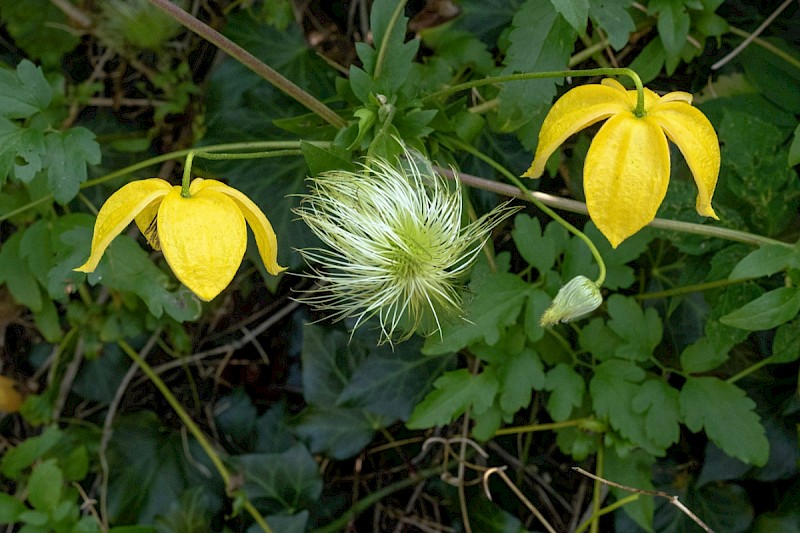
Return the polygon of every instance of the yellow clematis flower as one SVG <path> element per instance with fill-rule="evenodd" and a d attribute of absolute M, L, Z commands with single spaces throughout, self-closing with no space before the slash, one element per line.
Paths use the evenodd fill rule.
<path fill-rule="evenodd" d="M 601 83 L 579 86 L 568 91 L 553 105 L 542 126 L 533 163 L 524 176 L 534 178 L 541 177 L 549 156 L 571 135 L 601 120 L 608 119 L 598 132 L 589 148 L 584 165 L 584 189 L 590 217 L 615 248 L 625 239 L 638 231 L 652 221 L 666 194 L 670 172 L 670 158 L 667 138 L 677 145 L 687 162 L 698 189 L 696 208 L 698 214 L 719 219 L 710 204 L 719 173 L 720 153 L 717 136 L 709 120 L 696 108 L 691 106 L 692 95 L 684 92 L 672 92 L 660 97 L 650 89 L 644 89 L 644 116 L 638 117 L 635 113 L 638 92 L 627 90 L 614 79 L 604 79 Z"/>
<path fill-rule="evenodd" d="M 128 183 L 110 196 L 99 212 L 96 220 L 89 259 L 75 271 L 93 272 L 110 242 L 134 220 L 153 248 L 162 251 L 167 262 L 179 280 L 205 302 L 213 299 L 231 282 L 241 263 L 247 244 L 246 221 L 253 231 L 259 253 L 269 273 L 276 275 L 286 269 L 277 264 L 277 238 L 268 220 L 261 210 L 243 193 L 219 181 L 196 178 L 190 184 L 188 197 L 181 196 L 181 186 L 173 186 L 163 179 L 153 178 Z"/>

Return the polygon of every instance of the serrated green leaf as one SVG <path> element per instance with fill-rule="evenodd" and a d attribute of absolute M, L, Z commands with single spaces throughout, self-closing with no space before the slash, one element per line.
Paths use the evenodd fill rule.
<path fill-rule="evenodd" d="M 447 372 L 434 382 L 435 389 L 426 396 L 424 400 L 417 405 L 406 424 L 409 429 L 421 429 L 448 424 L 463 413 L 468 407 L 473 406 L 476 413 L 480 413 L 491 406 L 499 387 L 499 381 L 490 366 L 477 376 L 472 374 L 466 369 Z"/>
<path fill-rule="evenodd" d="M 24 59 L 18 64 L 15 72 L 4 68 L 0 68 L 0 117 L 15 119 L 27 118 L 47 107 L 52 97 L 52 90 L 47 82 L 41 69 L 28 60 Z"/>
<path fill-rule="evenodd" d="M 541 224 L 538 218 L 534 218 L 522 213 L 517 215 L 514 220 L 514 228 L 511 234 L 518 252 L 527 263 L 537 269 L 540 273 L 544 273 L 551 269 L 555 263 L 556 255 L 555 243 L 551 237 L 543 236 Z"/>
<path fill-rule="evenodd" d="M 606 325 L 604 320 L 600 318 L 592 318 L 589 323 L 580 330 L 579 337 L 579 342 L 581 347 L 601 361 L 613 358 L 616 350 L 624 341 L 612 330 Z"/>
<path fill-rule="evenodd" d="M 57 465 L 55 459 L 49 459 L 35 466 L 28 482 L 28 500 L 35 510 L 46 512 L 52 512 L 60 502 L 63 489 L 64 477 L 62 471 Z"/>
<path fill-rule="evenodd" d="M 513 354 L 509 353 L 505 361 L 499 365 L 496 371 L 500 386 L 499 405 L 504 413 L 512 414 L 531 403 L 532 390 L 542 390 L 545 383 L 545 377 L 543 365 L 537 353 L 530 348 L 526 348 L 520 352 Z"/>
<path fill-rule="evenodd" d="M 749 331 L 753 331 L 770 329 L 780 325 L 794 318 L 800 311 L 800 289 L 793 287 L 783 287 L 766 293 L 735 311 L 720 318 L 720 322 L 729 326 Z"/>
<path fill-rule="evenodd" d="M 101 160 L 100 148 L 92 132 L 82 127 L 74 127 L 62 132 L 49 132 L 44 139 L 47 152 L 46 161 L 48 184 L 56 201 L 63 205 L 70 201 L 78 194 L 81 184 L 87 180 L 87 164 L 99 164 Z"/>
<path fill-rule="evenodd" d="M 20 127 L 0 116 L 0 184 L 4 183 L 9 175 L 25 183 L 30 183 L 43 166 L 43 159 L 46 155 L 46 150 L 43 132 L 37 129 Z"/>
<path fill-rule="evenodd" d="M 702 337 L 697 341 L 684 349 L 680 356 L 681 366 L 684 371 L 688 373 L 704 373 L 716 368 L 727 361 L 729 357 L 729 350 L 731 346 L 726 342 L 720 342 L 708 337 Z"/>
<path fill-rule="evenodd" d="M 17 302 L 36 312 L 42 309 L 43 301 L 41 291 L 37 282 L 20 253 L 20 244 L 24 233 L 17 232 L 4 242 L 0 250 L 0 284 L 4 283 L 8 288 L 11 294 Z"/>
<path fill-rule="evenodd" d="M 374 82 L 370 91 L 387 95 L 396 94 L 404 84 L 408 82 L 415 83 L 414 77 L 409 75 L 413 65 L 413 61 L 421 41 L 414 39 L 404 43 L 408 19 L 403 12 L 403 5 L 391 0 L 376 0 L 372 6 L 370 16 L 371 28 L 375 44 L 375 48 L 365 45 L 357 46 L 356 50 L 364 66 L 364 70 L 370 75 Z M 395 12 L 400 9 L 399 16 L 395 17 Z M 382 63 L 378 63 L 380 57 Z"/>
<path fill-rule="evenodd" d="M 766 244 L 761 246 L 746 256 L 738 262 L 729 276 L 729 279 L 739 279 L 743 278 L 768 276 L 792 268 L 796 268 L 800 267 L 800 250 L 795 247 L 789 247 L 780 245 Z"/>
<path fill-rule="evenodd" d="M 619 50 L 626 45 L 631 34 L 635 29 L 635 24 L 627 10 L 632 5 L 632 0 L 590 0 L 589 17 L 596 21 L 601 29 L 607 34 L 608 40 L 611 45 L 615 50 Z"/>
<path fill-rule="evenodd" d="M 525 307 L 525 332 L 529 340 L 534 343 L 540 340 L 545 334 L 545 328 L 540 324 L 540 320 L 544 312 L 549 306 L 551 302 L 550 296 L 543 291 L 536 289 L 531 290 L 531 291 Z"/>
<path fill-rule="evenodd" d="M 547 410 L 553 420 L 559 422 L 569 419 L 573 409 L 582 406 L 586 386 L 584 379 L 569 366 L 560 362 L 547 372 L 544 388 L 551 392 L 547 401 Z"/>
<path fill-rule="evenodd" d="M 643 311 L 634 299 L 615 294 L 610 297 L 607 302 L 607 307 L 610 318 L 607 326 L 624 341 L 614 350 L 615 357 L 636 361 L 644 361 L 649 359 L 661 339 L 662 333 L 661 319 L 655 309 L 649 307 Z"/>
<path fill-rule="evenodd" d="M 755 404 L 743 391 L 734 385 L 713 377 L 694 377 L 688 378 L 680 394 L 680 409 L 685 423 L 689 430 L 697 432 L 704 428 L 708 437 L 727 454 L 757 466 L 763 466 L 767 461 L 769 453 L 769 444 L 758 415 L 754 412 Z"/>
<path fill-rule="evenodd" d="M 477 341 L 484 341 L 490 345 L 497 343 L 506 327 L 516 323 L 523 305 L 531 290 L 530 286 L 515 275 L 506 273 L 496 273 L 487 277 L 476 290 L 477 291 L 467 308 L 466 321 L 444 324 L 441 338 L 434 336 L 427 337 L 422 353 L 433 355 L 455 352 Z"/>
<path fill-rule="evenodd" d="M 770 358 L 770 363 L 777 364 L 783 364 L 793 362 L 800 358 L 800 320 L 796 319 L 791 322 L 783 325 L 777 328 L 772 348 L 772 354 Z"/>
<path fill-rule="evenodd" d="M 632 404 L 634 411 L 645 416 L 645 431 L 650 440 L 658 446 L 666 449 L 672 444 L 678 441 L 680 434 L 680 421 L 679 394 L 677 390 L 671 387 L 664 381 L 657 379 L 650 379 L 643 383 Z"/>
<path fill-rule="evenodd" d="M 300 437 L 306 440 L 312 453 L 323 453 L 337 460 L 343 460 L 358 454 L 372 439 L 376 428 L 375 421 L 360 409 L 345 408 L 332 406 L 313 405 L 304 410 L 294 429 Z M 387 425 L 381 421 L 380 426 Z"/>
<path fill-rule="evenodd" d="M 285 512 L 291 513 L 313 504 L 319 497 L 322 491 L 322 482 L 316 462 L 305 446 L 297 444 L 285 452 L 278 454 L 251 454 L 236 456 L 236 462 L 244 473 L 245 482 L 243 488 L 251 500 L 265 500 L 270 514 Z"/>
<path fill-rule="evenodd" d="M 585 31 L 590 5 L 588 0 L 551 0 L 552 3 L 556 10 L 573 28 L 577 33 L 581 33 Z"/>
<path fill-rule="evenodd" d="M 626 265 L 642 255 L 647 249 L 648 245 L 654 238 L 653 233 L 647 229 L 638 232 L 621 243 L 615 250 L 608 241 L 599 231 L 591 220 L 584 227 L 584 232 L 595 244 L 606 265 L 607 272 L 603 287 L 609 290 L 615 290 L 629 287 L 635 282 L 634 269 Z M 597 275 L 597 268 L 594 264 L 590 269 L 583 274 L 590 278 Z"/>

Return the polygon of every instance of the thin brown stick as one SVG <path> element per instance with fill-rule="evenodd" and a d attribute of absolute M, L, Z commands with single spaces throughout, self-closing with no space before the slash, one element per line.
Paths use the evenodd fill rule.
<path fill-rule="evenodd" d="M 510 479 L 505 473 L 506 466 L 501 467 L 495 467 L 487 469 L 483 476 L 483 484 L 484 490 L 488 498 L 492 500 L 488 485 L 488 479 L 493 474 L 497 474 L 520 500 L 532 514 L 536 517 L 549 533 L 558 533 L 549 523 L 541 513 L 527 498 L 522 492 Z"/>
<path fill-rule="evenodd" d="M 675 506 L 690 518 L 704 530 L 709 533 L 715 532 L 681 502 L 678 497 L 662 491 L 651 491 L 627 486 L 602 478 L 579 467 L 572 467 L 572 469 L 588 477 L 601 482 L 607 485 L 637 494 L 641 494 L 666 498 L 671 504 Z"/>

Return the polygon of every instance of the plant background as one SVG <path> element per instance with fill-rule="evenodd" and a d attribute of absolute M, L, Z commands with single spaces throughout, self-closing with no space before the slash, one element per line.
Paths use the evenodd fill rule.
<path fill-rule="evenodd" d="M 183 2 L 182 6 L 337 111 L 347 125 L 333 127 L 204 40 L 142 1 L 0 0 L 0 282 L 0 368 L 26 399 L 18 413 L 0 417 L 0 523 L 16 523 L 27 531 L 260 531 L 244 509 L 249 501 L 276 531 L 544 531 L 542 523 L 497 475 L 488 479 L 491 501 L 479 483 L 487 467 L 507 467 L 508 478 L 557 531 L 575 531 L 593 511 L 631 494 L 607 489 L 569 468 L 576 465 L 628 486 L 675 494 L 715 531 L 800 531 L 798 464 L 798 358 L 800 354 L 800 255 L 798 239 L 800 71 L 798 3 L 697 0 L 479 0 L 409 2 L 393 33 L 387 30 L 396 2 Z M 71 272 L 87 255 L 95 212 L 110 193 L 132 179 L 154 176 L 178 180 L 182 149 L 226 143 L 283 141 L 300 150 L 296 156 L 226 163 L 195 161 L 196 174 L 224 179 L 262 205 L 278 233 L 281 263 L 298 273 L 305 268 L 296 249 L 316 244 L 291 211 L 308 175 L 351 164 L 366 153 L 394 156 L 393 134 L 441 164 L 492 181 L 504 181 L 490 158 L 518 175 L 530 164 L 539 126 L 564 80 L 535 80 L 482 87 L 444 100 L 424 98 L 445 85 L 518 71 L 631 66 L 654 91 L 688 90 L 719 132 L 723 163 L 714 204 L 722 221 L 709 224 L 745 233 L 719 237 L 670 229 L 647 229 L 613 250 L 582 214 L 566 214 L 596 242 L 609 266 L 605 306 L 590 318 L 545 332 L 536 322 L 561 284 L 578 274 L 597 275 L 585 245 L 531 206 L 500 230 L 469 280 L 468 322 L 448 323 L 442 336 L 376 348 L 377 332 L 369 326 L 354 333 L 291 300 L 308 282 L 296 276 L 269 277 L 258 262 L 246 261 L 230 288 L 210 304 L 199 304 L 133 230 L 117 239 L 95 275 Z M 588 526 L 595 531 L 695 531 L 699 527 L 663 498 L 640 497 Z M 530 186 L 580 200 L 582 163 L 592 131 L 575 136 L 548 166 L 553 175 Z M 129 358 L 131 350 L 145 358 L 217 449 L 233 476 L 227 486 L 165 397 Z M 709 225 L 694 213 L 694 190 L 686 164 L 673 149 L 673 179 L 659 218 Z M 478 187 L 469 190 L 470 210 L 483 213 L 503 199 Z M 721 67 L 716 64 L 766 21 L 761 36 Z M 388 49 L 386 67 L 376 74 L 374 46 Z M 390 118 L 375 94 L 387 95 L 396 112 Z M 454 439 L 470 435 L 488 456 Z"/>

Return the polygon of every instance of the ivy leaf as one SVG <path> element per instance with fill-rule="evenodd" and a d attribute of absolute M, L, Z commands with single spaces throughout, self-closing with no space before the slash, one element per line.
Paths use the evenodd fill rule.
<path fill-rule="evenodd" d="M 537 353 L 528 347 L 520 352 L 508 355 L 505 361 L 496 370 L 500 388 L 499 405 L 504 413 L 511 414 L 530 404 L 532 392 L 534 390 L 540 390 L 544 387 L 545 376 L 542 362 Z"/>
<path fill-rule="evenodd" d="M 773 328 L 794 318 L 800 311 L 800 290 L 796 287 L 782 287 L 766 293 L 738 309 L 720 318 L 720 322 L 729 326 L 750 331 L 765 330 Z"/>
<path fill-rule="evenodd" d="M 615 357 L 636 361 L 647 361 L 655 348 L 660 342 L 662 334 L 662 325 L 660 317 L 655 309 L 649 308 L 643 311 L 636 301 L 630 298 L 615 294 L 608 299 L 607 305 L 609 316 L 608 327 L 622 339 L 623 343 L 614 350 Z"/>
<path fill-rule="evenodd" d="M 349 336 L 344 331 L 327 329 L 313 324 L 307 324 L 303 331 L 302 364 L 303 372 L 302 376 L 304 397 L 306 402 L 323 406 L 331 406 L 335 405 L 339 396 L 348 384 L 354 368 L 359 364 L 366 354 L 357 344 L 349 345 Z"/>
<path fill-rule="evenodd" d="M 627 10 L 632 4 L 632 0 L 590 0 L 589 17 L 597 22 L 600 28 L 604 30 L 608 37 L 608 41 L 615 50 L 619 50 L 627 44 L 631 33 L 635 30 L 635 24 Z"/>
<path fill-rule="evenodd" d="M 590 7 L 589 0 L 551 0 L 551 1 L 557 12 L 561 14 L 577 33 L 581 33 L 585 30 Z"/>
<path fill-rule="evenodd" d="M 337 460 L 343 460 L 354 456 L 370 443 L 377 427 L 386 425 L 383 420 L 378 426 L 365 412 L 357 409 L 328 406 L 313 405 L 304 410 L 295 427 L 297 434 L 308 442 L 311 453 L 324 453 Z"/>
<path fill-rule="evenodd" d="M 47 82 L 41 69 L 28 60 L 24 59 L 17 65 L 16 72 L 0 67 L 0 117 L 15 119 L 27 118 L 38 112 L 43 111 L 49 104 L 52 98 L 52 90 Z"/>
<path fill-rule="evenodd" d="M 483 372 L 477 375 L 472 375 L 469 370 L 463 369 L 447 372 L 434 382 L 435 390 L 429 393 L 422 402 L 417 405 L 406 424 L 409 429 L 422 429 L 447 424 L 465 412 L 468 407 L 473 406 L 476 413 L 481 413 L 490 407 L 493 403 L 499 387 L 498 379 L 491 367 L 487 367 Z"/>
<path fill-rule="evenodd" d="M 666 449 L 672 444 L 678 441 L 680 434 L 680 423 L 679 392 L 660 379 L 651 379 L 644 382 L 640 390 L 633 400 L 632 404 L 634 411 L 645 416 L 645 431 L 652 442 L 658 446 Z"/>
<path fill-rule="evenodd" d="M 544 388 L 551 392 L 547 401 L 547 410 L 553 420 L 559 422 L 569 419 L 573 409 L 582 406 L 586 385 L 583 378 L 568 365 L 560 362 L 547 373 Z"/>
<path fill-rule="evenodd" d="M 509 36 L 510 45 L 506 54 L 504 74 L 527 72 L 560 70 L 566 68 L 573 48 L 576 32 L 562 16 L 556 11 L 552 3 L 539 0 L 527 0 L 519 9 L 513 19 L 511 32 Z M 544 111 L 548 108 L 556 92 L 556 84 L 561 82 L 562 78 L 519 81 L 503 85 L 499 95 L 500 104 L 497 120 L 500 131 L 514 131 L 523 126 L 527 127 L 518 132 L 521 142 L 529 149 L 535 149 L 538 126 L 534 126 L 532 122 L 538 115 L 542 121 Z"/>
<path fill-rule="evenodd" d="M 56 201 L 63 205 L 72 200 L 79 192 L 80 186 L 87 178 L 87 164 L 99 164 L 101 160 L 101 152 L 93 133 L 82 127 L 74 127 L 62 132 L 50 132 L 44 138 L 47 151 L 46 161 L 48 184 Z"/>
<path fill-rule="evenodd" d="M 694 433 L 704 428 L 707 435 L 715 444 L 727 454 L 757 466 L 762 466 L 767 462 L 769 454 L 769 444 L 759 417 L 755 412 L 755 403 L 738 387 L 714 377 L 689 377 L 680 393 L 680 410 L 687 428 Z"/>

